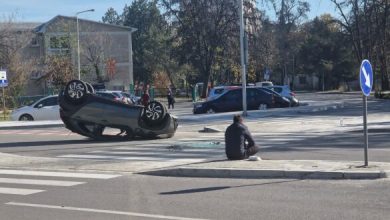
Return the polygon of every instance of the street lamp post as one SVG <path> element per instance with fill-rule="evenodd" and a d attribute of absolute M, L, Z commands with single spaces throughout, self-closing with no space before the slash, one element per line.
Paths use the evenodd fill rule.
<path fill-rule="evenodd" d="M 80 70 L 80 47 L 79 32 L 79 28 L 78 15 L 82 13 L 89 12 L 94 12 L 94 9 L 91 9 L 82 11 L 76 13 L 76 21 L 77 37 L 77 46 L 78 62 L 78 77 L 79 81 L 81 79 Z"/>
<path fill-rule="evenodd" d="M 242 87 L 243 107 L 243 116 L 247 116 L 247 109 L 246 90 L 246 69 L 245 62 L 244 37 L 244 28 L 243 9 L 243 0 L 240 0 L 239 2 L 239 6 L 240 26 L 240 45 L 241 63 L 241 67 L 242 83 Z"/>

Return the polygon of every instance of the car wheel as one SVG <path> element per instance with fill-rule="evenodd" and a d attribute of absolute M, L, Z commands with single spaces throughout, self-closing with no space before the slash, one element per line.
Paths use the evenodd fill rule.
<path fill-rule="evenodd" d="M 145 106 L 143 116 L 147 123 L 154 124 L 159 122 L 164 119 L 164 118 L 166 114 L 166 109 L 164 105 L 159 102 L 155 101 L 151 101 Z"/>
<path fill-rule="evenodd" d="M 269 105 L 267 104 L 260 104 L 258 109 L 261 110 L 267 110 L 269 107 Z"/>
<path fill-rule="evenodd" d="M 216 112 L 213 108 L 209 108 L 206 112 L 206 113 L 211 114 L 217 113 Z"/>
<path fill-rule="evenodd" d="M 87 83 L 85 83 L 87 87 L 87 92 L 91 94 L 95 93 L 93 86 L 89 83 L 85 82 Z"/>
<path fill-rule="evenodd" d="M 87 92 L 87 85 L 83 81 L 77 80 L 72 80 L 66 85 L 65 90 L 65 97 L 70 101 L 73 103 L 77 103 L 75 104 L 82 102 Z"/>
<path fill-rule="evenodd" d="M 34 119 L 31 115 L 27 114 L 24 114 L 19 117 L 19 121 L 34 121 Z"/>

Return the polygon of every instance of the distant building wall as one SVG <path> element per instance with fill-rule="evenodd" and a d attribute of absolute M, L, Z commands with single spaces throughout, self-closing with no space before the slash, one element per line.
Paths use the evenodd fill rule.
<path fill-rule="evenodd" d="M 94 60 L 100 60 L 97 65 L 100 71 L 107 89 L 120 88 L 128 90 L 133 81 L 132 33 L 135 29 L 128 27 L 106 24 L 89 20 L 79 19 L 80 64 L 81 74 L 81 79 L 92 84 L 98 83 L 94 64 Z M 32 59 L 44 61 L 48 55 L 60 54 L 69 54 L 74 67 L 75 78 L 78 78 L 77 25 L 75 17 L 57 16 L 47 22 L 42 24 L 35 28 L 35 34 L 32 38 L 33 43 L 25 48 L 26 59 Z M 41 95 L 48 91 L 46 82 L 39 82 L 38 80 L 45 72 L 37 70 L 31 72 L 27 88 L 24 93 L 27 95 Z M 58 48 L 58 42 L 64 42 L 64 39 L 68 40 L 68 44 L 62 44 Z M 111 64 L 114 68 L 108 68 L 108 59 Z M 113 74 L 107 74 L 108 72 Z"/>

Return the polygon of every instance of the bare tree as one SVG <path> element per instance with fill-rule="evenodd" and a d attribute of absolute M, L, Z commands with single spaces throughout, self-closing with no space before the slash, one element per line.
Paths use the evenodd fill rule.
<path fill-rule="evenodd" d="M 39 79 L 39 81 L 44 80 L 50 84 L 54 87 L 54 89 L 58 90 L 64 87 L 65 87 L 66 83 L 73 79 L 74 79 L 74 74 L 73 65 L 69 56 L 63 55 L 51 55 L 46 58 L 44 75 Z"/>
<path fill-rule="evenodd" d="M 29 30 L 22 28 L 18 27 L 14 21 L 14 17 L 11 17 L 5 22 L 0 23 L 0 67 L 7 70 L 8 83 L 6 100 L 16 106 L 16 99 L 21 95 L 26 84 L 28 79 L 29 74 L 34 68 L 34 63 L 35 63 L 33 59 L 24 59 L 24 54 L 23 50 L 30 42 L 33 33 Z"/>
<path fill-rule="evenodd" d="M 335 5 L 338 10 L 341 17 L 338 24 L 342 25 L 346 33 L 350 38 L 353 44 L 356 58 L 359 63 L 364 59 L 369 59 L 372 61 L 374 69 L 380 72 L 381 85 L 382 89 L 390 89 L 390 72 L 388 63 L 390 62 L 390 56 L 388 52 L 390 48 L 390 44 L 388 41 L 390 33 L 390 29 L 389 24 L 390 20 L 389 16 L 390 4 L 388 0 L 331 0 Z"/>
<path fill-rule="evenodd" d="M 111 58 L 106 55 L 105 54 L 105 48 L 109 48 L 111 44 L 111 40 L 110 40 L 109 36 L 103 33 L 94 33 L 93 37 L 92 35 L 91 35 L 83 50 L 82 49 L 82 54 L 86 59 L 89 63 L 89 64 L 92 68 L 92 70 L 95 74 L 97 83 L 103 83 L 110 80 L 106 73 L 105 75 L 104 67 L 105 63 Z"/>

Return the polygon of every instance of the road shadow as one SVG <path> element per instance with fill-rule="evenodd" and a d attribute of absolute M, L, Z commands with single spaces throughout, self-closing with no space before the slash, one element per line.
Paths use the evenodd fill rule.
<path fill-rule="evenodd" d="M 85 140 L 63 140 L 43 141 L 38 141 L 18 142 L 14 142 L 0 143 L 0 148 L 20 147 L 28 147 L 45 146 L 49 146 L 68 145 L 78 144 L 93 143 L 98 143 L 98 141 L 92 141 L 88 139 L 83 139 Z"/>
<path fill-rule="evenodd" d="M 273 181 L 271 182 L 255 184 L 251 184 L 234 186 L 226 186 L 210 187 L 200 188 L 196 188 L 181 190 L 166 192 L 162 192 L 158 194 L 162 195 L 173 195 L 184 194 L 199 193 L 213 191 L 229 189 L 238 188 L 249 187 L 256 186 L 271 185 L 276 184 L 280 184 L 292 182 L 301 181 L 300 179 L 295 179 L 293 180 Z"/>

